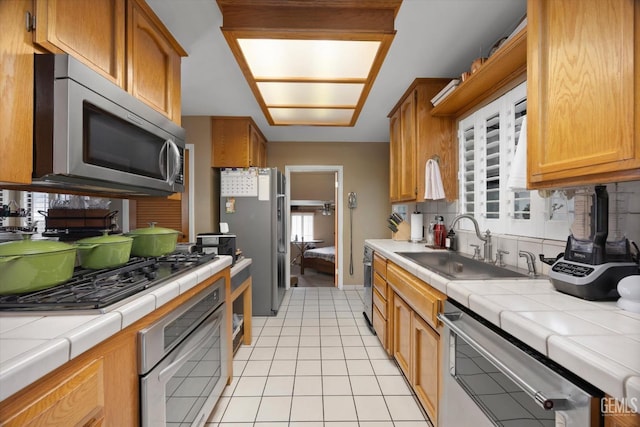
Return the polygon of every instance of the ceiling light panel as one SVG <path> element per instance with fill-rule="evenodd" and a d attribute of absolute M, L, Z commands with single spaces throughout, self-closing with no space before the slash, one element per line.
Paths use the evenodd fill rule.
<path fill-rule="evenodd" d="M 377 41 L 322 40 L 270 39 L 238 39 L 238 43 L 253 76 L 256 80 L 275 79 L 300 79 L 323 80 L 352 79 L 367 79 L 381 42 Z"/>
<path fill-rule="evenodd" d="M 322 125 L 345 126 L 349 124 L 354 113 L 353 109 L 308 108 L 269 108 L 268 110 L 273 120 L 276 125 L 296 125 L 307 124 Z"/>
<path fill-rule="evenodd" d="M 355 107 L 358 102 L 365 84 L 351 83 L 310 83 L 288 82 L 256 82 L 265 103 L 268 107 L 300 106 L 319 107 L 317 106 L 332 107 Z"/>

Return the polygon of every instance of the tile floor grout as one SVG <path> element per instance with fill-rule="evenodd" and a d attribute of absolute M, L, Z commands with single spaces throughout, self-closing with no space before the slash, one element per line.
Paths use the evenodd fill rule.
<path fill-rule="evenodd" d="M 398 366 L 389 358 L 376 337 L 370 331 L 362 314 L 363 288 L 350 289 L 342 291 L 334 288 L 293 288 L 288 290 L 277 317 L 253 317 L 253 343 L 249 346 L 241 346 L 234 358 L 234 380 L 226 389 L 206 425 L 210 427 L 431 427 Z"/>

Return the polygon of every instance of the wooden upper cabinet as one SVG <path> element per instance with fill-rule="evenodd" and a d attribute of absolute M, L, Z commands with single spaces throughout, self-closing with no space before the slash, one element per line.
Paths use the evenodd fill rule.
<path fill-rule="evenodd" d="M 266 139 L 262 135 L 257 126 L 250 125 L 250 150 L 249 157 L 251 165 L 255 166 L 266 167 L 266 158 L 267 154 Z"/>
<path fill-rule="evenodd" d="M 425 184 L 425 166 L 428 159 L 438 156 L 445 194 L 448 200 L 457 199 L 457 148 L 454 129 L 454 120 L 450 117 L 437 117 L 430 114 L 432 107 L 430 100 L 451 80 L 439 79 L 419 78 L 414 81 L 389 115 L 390 119 L 390 198 L 392 202 L 411 201 L 424 202 Z"/>
<path fill-rule="evenodd" d="M 251 117 L 213 117 L 211 122 L 212 136 L 212 156 L 211 163 L 212 167 L 266 167 L 267 163 L 267 141 Z"/>
<path fill-rule="evenodd" d="M 548 0 L 528 0 L 528 163 L 529 187 L 534 188 L 566 186 L 590 183 L 600 183 L 640 179 L 640 71 L 640 0 L 584 0 L 573 2 L 560 2 Z"/>
<path fill-rule="evenodd" d="M 53 53 L 67 53 L 83 62 L 120 87 L 125 87 L 125 0 L 109 0 L 89 1 L 67 0 L 35 0 L 35 14 L 37 18 L 34 38 L 34 42 Z"/>
<path fill-rule="evenodd" d="M 400 106 L 400 128 L 401 134 L 399 148 L 399 161 L 397 165 L 399 168 L 396 172 L 399 185 L 398 200 L 415 200 L 417 195 L 416 178 L 416 131 L 417 127 L 416 118 L 416 92 L 414 91 L 408 96 L 407 96 Z"/>
<path fill-rule="evenodd" d="M 0 161 L 0 183 L 23 184 L 31 184 L 33 147 L 33 95 L 34 61 L 33 54 L 36 50 L 32 41 L 32 34 L 25 29 L 25 17 L 28 12 L 33 13 L 32 0 L 13 0 L 11 1 L 0 1 L 0 26 L 2 33 L 0 40 L 0 62 L 2 66 L 2 78 L 0 78 L 0 92 L 2 96 L 2 112 L 0 116 Z"/>
<path fill-rule="evenodd" d="M 127 34 L 127 61 L 128 67 L 127 90 L 135 96 L 170 118 L 177 123 L 181 123 L 181 112 L 180 71 L 181 57 L 186 56 L 186 52 L 179 45 L 146 3 L 142 0 L 129 0 L 128 7 Z"/>
<path fill-rule="evenodd" d="M 398 109 L 390 118 L 390 197 L 391 202 L 400 200 L 399 192 L 400 182 L 399 184 L 400 159 L 401 131 L 400 126 L 400 112 Z"/>

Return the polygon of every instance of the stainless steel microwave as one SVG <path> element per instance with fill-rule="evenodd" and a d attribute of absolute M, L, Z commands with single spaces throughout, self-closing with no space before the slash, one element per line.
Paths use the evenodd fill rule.
<path fill-rule="evenodd" d="M 68 190 L 102 193 L 124 196 L 161 196 L 184 191 L 184 165 L 185 131 L 169 119 L 71 56 L 62 54 L 35 54 L 34 105 L 34 142 L 33 185 Z"/>

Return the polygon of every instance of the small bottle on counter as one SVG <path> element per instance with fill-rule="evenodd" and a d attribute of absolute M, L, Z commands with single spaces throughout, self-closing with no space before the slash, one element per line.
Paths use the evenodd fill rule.
<path fill-rule="evenodd" d="M 436 216 L 437 221 L 434 227 L 434 247 L 439 248 L 445 248 L 446 234 L 446 229 L 444 224 L 444 220 L 443 216 Z"/>
<path fill-rule="evenodd" d="M 427 231 L 426 238 L 426 246 L 434 247 L 434 233 L 435 223 L 434 221 L 430 221 Z"/>
<path fill-rule="evenodd" d="M 447 249 L 453 251 L 457 251 L 457 244 L 456 235 L 453 229 L 450 229 L 446 236 L 445 245 Z"/>

